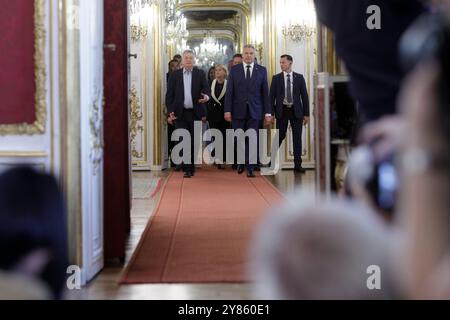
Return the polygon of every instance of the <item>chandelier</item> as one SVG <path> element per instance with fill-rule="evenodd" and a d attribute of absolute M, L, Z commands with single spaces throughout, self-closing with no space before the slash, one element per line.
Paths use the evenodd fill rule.
<path fill-rule="evenodd" d="M 225 64 L 227 57 L 227 52 L 228 48 L 226 45 L 222 45 L 213 35 L 210 30 L 205 36 L 203 42 L 198 46 L 193 49 L 197 57 L 196 64 L 203 68 L 208 68 L 213 66 L 216 64 Z"/>
<path fill-rule="evenodd" d="M 131 39 L 134 41 L 140 41 L 146 39 L 152 26 L 153 20 L 153 7 L 157 4 L 157 0 L 130 0 L 130 25 Z"/>
<path fill-rule="evenodd" d="M 285 7 L 299 9 L 297 10 L 292 10 L 288 11 L 287 18 L 285 15 L 281 21 L 286 21 L 283 25 L 282 29 L 282 33 L 285 38 L 289 37 L 292 41 L 297 42 L 305 41 L 310 39 L 316 32 L 316 14 L 314 4 L 312 0 L 285 0 Z"/>
<path fill-rule="evenodd" d="M 168 43 L 172 44 L 179 40 L 187 38 L 189 35 L 187 28 L 187 20 L 185 16 L 181 12 L 177 11 L 177 7 L 179 3 L 179 0 L 165 0 L 166 16 L 166 36 Z"/>

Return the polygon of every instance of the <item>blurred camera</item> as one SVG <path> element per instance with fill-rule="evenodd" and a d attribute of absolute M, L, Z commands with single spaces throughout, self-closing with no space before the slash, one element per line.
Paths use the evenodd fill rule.
<path fill-rule="evenodd" d="M 387 213 L 391 213 L 394 211 L 399 183 L 399 178 L 394 163 L 394 156 L 391 155 L 378 162 L 374 152 L 372 146 L 362 146 L 357 148 L 353 151 L 349 161 L 346 185 L 347 193 L 352 196 L 358 188 L 365 191 L 375 205 L 380 209 Z"/>
<path fill-rule="evenodd" d="M 449 116 L 450 94 L 450 30 L 447 18 L 439 13 L 434 14 L 426 14 L 418 18 L 405 33 L 401 40 L 399 49 L 401 62 L 406 72 L 412 71 L 417 65 L 423 62 L 432 61 L 439 63 L 441 72 L 436 89 L 439 105 L 441 128 L 450 134 L 449 127 L 450 120 Z M 383 159 L 377 159 L 373 151 L 376 140 L 370 144 L 359 147 L 353 151 L 348 166 L 346 186 L 348 195 L 353 195 L 356 188 L 362 188 L 378 208 L 388 213 L 392 213 L 395 208 L 397 193 L 399 186 L 399 177 L 394 163 L 395 151 Z"/>

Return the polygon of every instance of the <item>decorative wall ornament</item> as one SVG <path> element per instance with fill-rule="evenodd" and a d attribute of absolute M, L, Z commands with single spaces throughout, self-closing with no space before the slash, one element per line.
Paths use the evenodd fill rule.
<path fill-rule="evenodd" d="M 146 39 L 152 26 L 153 22 L 153 9 L 156 4 L 157 6 L 157 0 L 130 0 L 130 32 L 131 40 L 135 42 L 142 41 Z"/>
<path fill-rule="evenodd" d="M 130 28 L 130 32 L 131 40 L 135 42 L 141 41 L 146 39 L 148 35 L 148 27 L 146 26 L 131 25 Z"/>
<path fill-rule="evenodd" d="M 94 91 L 95 92 L 90 110 L 89 122 L 90 126 L 90 159 L 93 165 L 93 169 L 94 175 L 97 175 L 99 169 L 103 159 L 104 142 L 103 127 L 103 110 L 105 103 L 104 97 L 101 97 L 101 91 L 97 88 L 95 88 Z"/>
<path fill-rule="evenodd" d="M 296 24 L 292 24 L 294 25 L 284 26 L 283 29 L 283 34 L 285 37 L 289 37 L 292 41 L 296 42 L 300 42 L 305 41 L 311 38 L 316 32 L 314 27 L 310 27 L 306 25 Z"/>
<path fill-rule="evenodd" d="M 142 113 L 139 99 L 137 90 L 135 86 L 133 85 L 130 91 L 130 95 L 129 99 L 131 116 L 130 114 L 130 135 L 132 158 L 142 159 L 145 153 L 137 151 L 137 144 L 136 139 L 137 135 L 144 132 L 144 127 L 138 123 L 143 120 L 143 113 Z"/>
<path fill-rule="evenodd" d="M 26 135 L 43 134 L 45 133 L 47 112 L 46 107 L 46 80 L 47 76 L 45 58 L 46 39 L 45 18 L 45 0 L 34 0 L 34 44 L 35 50 L 34 59 L 35 67 L 34 71 L 36 88 L 35 91 L 35 105 L 36 119 L 34 123 L 30 124 L 26 123 L 14 124 L 0 124 L 0 135 Z"/>

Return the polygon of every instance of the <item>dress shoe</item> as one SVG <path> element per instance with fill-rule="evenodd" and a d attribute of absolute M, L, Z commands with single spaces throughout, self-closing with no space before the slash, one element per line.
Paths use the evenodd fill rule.
<path fill-rule="evenodd" d="M 182 171 L 182 166 L 180 165 L 176 165 L 175 167 L 175 171 L 178 172 Z"/>
<path fill-rule="evenodd" d="M 239 165 L 237 171 L 238 169 L 238 174 L 242 174 L 245 170 L 245 166 L 241 165 Z"/>
<path fill-rule="evenodd" d="M 231 166 L 232 170 L 237 170 L 238 168 L 239 167 L 235 164 L 234 164 Z"/>
<path fill-rule="evenodd" d="M 304 168 L 300 167 L 295 167 L 294 170 L 297 174 L 298 173 L 305 174 L 306 172 L 306 170 Z"/>
<path fill-rule="evenodd" d="M 255 178 L 256 177 L 253 171 L 254 170 L 249 170 L 247 173 L 247 177 L 250 178 Z"/>
<path fill-rule="evenodd" d="M 255 165 L 254 170 L 255 171 L 259 172 L 260 170 L 261 172 L 261 166 L 259 165 Z"/>
<path fill-rule="evenodd" d="M 191 172 L 187 171 L 184 173 L 184 178 L 191 178 L 192 176 Z"/>
<path fill-rule="evenodd" d="M 217 167 L 219 170 L 224 170 L 225 169 L 224 165 L 220 164 L 218 164 Z"/>

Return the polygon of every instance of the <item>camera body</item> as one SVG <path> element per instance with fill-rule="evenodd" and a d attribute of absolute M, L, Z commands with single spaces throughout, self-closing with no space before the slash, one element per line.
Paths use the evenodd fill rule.
<path fill-rule="evenodd" d="M 346 192 L 351 196 L 355 195 L 356 191 L 365 192 L 375 206 L 384 212 L 391 214 L 395 209 L 397 195 L 397 191 L 399 186 L 399 177 L 394 164 L 394 156 L 392 155 L 378 161 L 371 145 L 358 147 L 354 150 L 350 158 L 346 180 Z"/>

